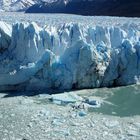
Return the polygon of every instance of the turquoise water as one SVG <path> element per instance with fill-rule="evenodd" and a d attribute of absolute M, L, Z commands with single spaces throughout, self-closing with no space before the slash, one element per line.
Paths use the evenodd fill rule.
<path fill-rule="evenodd" d="M 90 112 L 96 112 L 101 113 L 107 115 L 113 115 L 123 117 L 131 116 L 140 115 L 140 85 L 134 85 L 132 86 L 122 87 L 107 89 L 108 88 L 98 89 L 91 95 L 96 96 L 97 96 L 105 99 L 103 100 L 105 101 L 101 107 L 102 108 L 94 109 L 89 109 Z"/>
<path fill-rule="evenodd" d="M 87 90 L 81 91 L 83 90 L 75 91 L 75 92 L 77 95 L 79 91 L 79 95 L 83 96 L 87 96 L 90 100 L 91 97 L 92 99 L 96 98 L 100 100 L 104 103 L 102 103 L 100 108 L 89 108 L 88 111 L 90 113 L 95 113 L 93 112 L 100 113 L 106 115 L 125 117 L 131 116 L 140 115 L 140 85 L 133 85 L 131 86 L 120 87 L 114 88 L 103 88 Z M 41 105 L 42 103 L 44 104 L 49 103 L 51 102 L 47 102 L 46 99 L 44 99 L 40 101 Z M 68 93 L 63 93 L 66 94 Z"/>

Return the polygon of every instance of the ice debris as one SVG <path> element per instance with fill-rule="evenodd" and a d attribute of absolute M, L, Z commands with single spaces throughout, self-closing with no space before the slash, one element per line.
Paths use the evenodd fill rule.
<path fill-rule="evenodd" d="M 84 111 L 79 111 L 79 113 L 78 113 L 80 117 L 83 117 L 87 115 L 88 114 Z"/>
<path fill-rule="evenodd" d="M 100 101 L 102 100 L 99 100 L 91 98 L 86 98 L 84 101 L 84 103 L 92 107 L 97 108 L 101 107 L 102 102 Z"/>

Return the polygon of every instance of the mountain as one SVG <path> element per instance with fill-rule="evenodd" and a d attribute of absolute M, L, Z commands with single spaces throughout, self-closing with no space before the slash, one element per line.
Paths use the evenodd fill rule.
<path fill-rule="evenodd" d="M 114 16 L 129 16 L 133 17 L 135 16 L 139 17 L 140 15 L 140 0 L 119 0 L 67 0 L 60 0 L 50 3 L 46 2 L 40 3 L 38 3 L 32 6 L 26 10 L 26 13 L 67 13 L 72 14 L 87 15 L 91 15 L 89 16 L 95 15 Z"/>
<path fill-rule="evenodd" d="M 116 0 L 0 0 L 0 11 L 26 11 L 26 13 L 65 13 L 83 15 L 88 15 L 92 16 L 94 15 L 113 16 L 123 16 L 140 17 L 140 0 Z"/>
<path fill-rule="evenodd" d="M 24 11 L 30 7 L 31 6 L 35 4 L 40 4 L 42 2 L 47 2 L 48 3 L 56 1 L 57 0 L 0 0 L 0 11 Z"/>

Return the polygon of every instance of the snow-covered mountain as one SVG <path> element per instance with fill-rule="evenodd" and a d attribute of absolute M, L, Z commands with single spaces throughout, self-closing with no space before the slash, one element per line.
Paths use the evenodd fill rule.
<path fill-rule="evenodd" d="M 1 9 L 5 11 L 15 11 L 24 10 L 33 5 L 37 3 L 38 0 L 0 0 L 0 9 Z"/>
<path fill-rule="evenodd" d="M 70 2 L 75 2 L 86 1 L 84 0 L 0 0 L 0 11 L 24 11 L 31 7 L 32 6 L 36 4 L 40 7 L 41 6 L 45 5 L 46 6 L 50 4 L 51 2 L 51 5 L 56 5 L 57 2 L 57 5 L 61 5 L 63 3 L 65 5 L 66 5 Z M 97 0 L 92 0 L 95 1 Z M 103 0 L 99 0 L 101 1 Z"/>
<path fill-rule="evenodd" d="M 3 11 L 1 10 L 6 11 L 24 11 L 31 6 L 35 4 L 38 4 L 42 2 L 49 2 L 49 3 L 57 0 L 0 0 L 0 10 Z"/>
<path fill-rule="evenodd" d="M 85 26 L 74 23 L 65 24 L 59 27 L 51 26 L 46 26 L 42 28 L 35 23 L 18 23 L 13 25 L 9 25 L 4 22 L 0 22 L 0 90 L 22 89 L 29 90 L 38 90 L 51 88 L 52 89 L 94 88 L 98 87 L 128 85 L 140 82 L 140 32 L 139 27 L 135 24 L 130 24 L 120 27 L 111 26 L 107 27 L 103 26 Z"/>

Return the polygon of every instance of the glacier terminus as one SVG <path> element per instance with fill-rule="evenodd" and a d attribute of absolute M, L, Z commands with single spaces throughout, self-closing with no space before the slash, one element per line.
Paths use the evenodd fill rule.
<path fill-rule="evenodd" d="M 122 26 L 114 26 L 90 25 L 84 26 L 86 25 L 70 22 L 72 23 L 65 23 L 60 26 L 46 25 L 43 27 L 34 22 L 26 23 L 21 22 L 12 24 L 10 24 L 2 20 L 0 23 L 0 90 L 37 90 L 56 89 L 63 90 L 76 89 L 120 86 L 134 84 L 140 82 L 140 30 L 138 25 L 134 23 L 129 24 Z"/>

